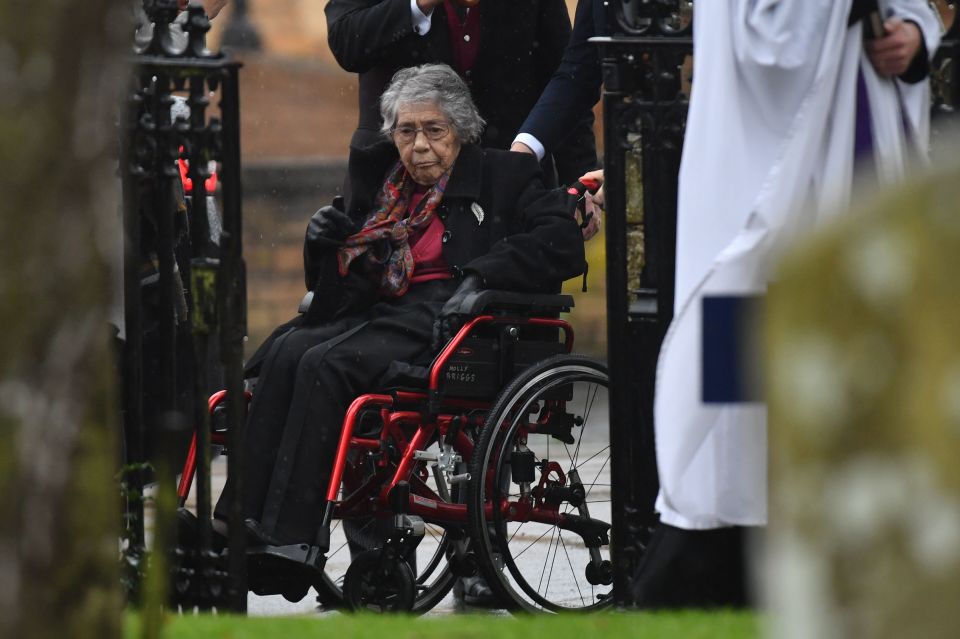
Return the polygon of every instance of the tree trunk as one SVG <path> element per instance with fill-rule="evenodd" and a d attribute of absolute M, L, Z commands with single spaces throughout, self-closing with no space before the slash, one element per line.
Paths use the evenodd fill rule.
<path fill-rule="evenodd" d="M 127 72 L 123 44 L 131 38 L 129 4 L 113 0 L 8 0 L 0 6 L 0 230 L 0 612 L 0 637 L 112 638 L 120 636 L 121 606 L 118 573 L 118 496 L 113 477 L 117 468 L 117 407 L 109 347 L 110 265 L 118 263 L 120 240 L 114 116 L 121 102 L 120 88 Z"/>

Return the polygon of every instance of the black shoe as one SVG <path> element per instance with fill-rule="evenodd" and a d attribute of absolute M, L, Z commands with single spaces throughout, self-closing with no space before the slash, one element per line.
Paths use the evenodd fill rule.
<path fill-rule="evenodd" d="M 177 510 L 178 540 L 181 545 L 195 546 L 199 544 L 199 521 L 193 513 L 183 507 Z M 265 531 L 255 519 L 247 519 L 244 523 L 248 547 L 277 546 L 284 545 L 281 541 Z M 212 521 L 212 529 L 211 546 L 214 551 L 219 552 L 227 548 L 229 541 L 229 530 L 227 521 L 215 517 Z"/>
<path fill-rule="evenodd" d="M 490 609 L 503 609 L 502 605 L 483 577 L 479 576 L 459 577 L 454 584 L 453 590 L 455 605 L 460 610 L 475 608 Z"/>
<path fill-rule="evenodd" d="M 261 546 L 281 546 L 285 543 L 272 534 L 266 531 L 258 521 L 252 518 L 249 518 L 244 521 L 247 537 L 248 545 L 252 547 Z"/>
<path fill-rule="evenodd" d="M 657 526 L 634 576 L 631 588 L 634 603 L 642 609 L 715 608 L 744 608 L 752 605 L 748 590 L 747 567 L 749 528 L 737 526 L 702 530 L 681 529 L 661 522 Z"/>
<path fill-rule="evenodd" d="M 177 530 L 176 534 L 177 544 L 184 547 L 196 547 L 199 542 L 199 522 L 196 516 L 191 512 L 185 508 L 177 508 L 176 515 L 176 522 Z"/>
<path fill-rule="evenodd" d="M 301 544 L 280 545 L 270 544 L 249 547 L 247 553 L 248 589 L 259 595 L 281 594 L 290 602 L 298 602 L 306 596 L 311 586 L 320 583 L 324 576 L 323 569 L 325 559 L 319 548 Z"/>
<path fill-rule="evenodd" d="M 195 514 L 182 507 L 177 509 L 176 515 L 177 529 L 177 542 L 179 546 L 184 547 L 195 548 L 199 546 L 200 538 L 200 523 Z M 211 545 L 211 550 L 218 552 L 222 551 L 227 545 L 227 539 L 225 534 L 218 530 L 218 520 L 214 520 L 212 524 Z"/>

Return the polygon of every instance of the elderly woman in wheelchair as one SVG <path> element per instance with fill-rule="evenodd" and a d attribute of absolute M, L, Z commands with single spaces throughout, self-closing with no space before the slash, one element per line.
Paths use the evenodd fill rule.
<path fill-rule="evenodd" d="M 319 210 L 310 221 L 305 246 L 306 279 L 313 298 L 301 316 L 278 328 L 247 364 L 258 380 L 249 404 L 243 484 L 252 590 L 300 599 L 312 585 L 327 605 L 425 611 L 445 596 L 457 576 L 480 571 L 506 607 L 530 609 L 590 608 L 607 604 L 610 589 L 609 540 L 609 485 L 602 477 L 607 458 L 606 369 L 598 362 L 569 354 L 573 330 L 557 316 L 573 304 L 568 296 L 556 295 L 562 282 L 583 272 L 583 242 L 572 212 L 576 198 L 565 191 L 544 189 L 538 164 L 531 156 L 476 147 L 483 123 L 461 78 L 445 64 L 399 70 L 381 99 L 385 142 L 351 150 L 347 199 Z M 334 557 L 347 543 L 338 537 L 345 526 L 353 557 L 336 567 Z M 214 514 L 225 521 L 228 499 L 222 498 Z"/>

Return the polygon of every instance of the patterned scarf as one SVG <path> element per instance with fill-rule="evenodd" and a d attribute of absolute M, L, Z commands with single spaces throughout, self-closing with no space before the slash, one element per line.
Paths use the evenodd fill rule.
<path fill-rule="evenodd" d="M 409 239 L 412 232 L 429 224 L 442 197 L 449 175 L 449 170 L 426 192 L 416 210 L 408 215 L 408 210 L 415 185 L 402 163 L 398 161 L 386 179 L 376 201 L 374 210 L 360 231 L 346 239 L 344 245 L 338 252 L 338 264 L 340 277 L 346 277 L 351 261 L 366 253 L 366 265 L 374 278 L 380 278 L 380 292 L 386 296 L 400 297 L 407 291 L 415 267 Z"/>

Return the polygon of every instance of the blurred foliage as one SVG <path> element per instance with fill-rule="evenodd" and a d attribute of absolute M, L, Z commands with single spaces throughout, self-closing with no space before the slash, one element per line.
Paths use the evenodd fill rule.
<path fill-rule="evenodd" d="M 896 191 L 884 193 L 818 236 L 787 260 L 770 292 L 767 334 L 770 434 L 770 538 L 773 600 L 783 602 L 783 618 L 801 623 L 790 636 L 906 637 L 956 637 L 960 622 L 960 469 L 955 461 L 960 443 L 960 303 L 956 279 L 960 266 L 960 167 Z"/>
<path fill-rule="evenodd" d="M 587 278 L 587 292 L 582 291 L 583 278 L 575 278 L 564 283 L 563 292 L 573 295 L 575 299 L 575 307 L 568 318 L 575 330 L 575 350 L 580 353 L 591 355 L 605 359 L 607 347 L 606 310 L 606 276 L 605 225 L 599 234 L 585 244 L 587 260 L 589 264 Z"/>

